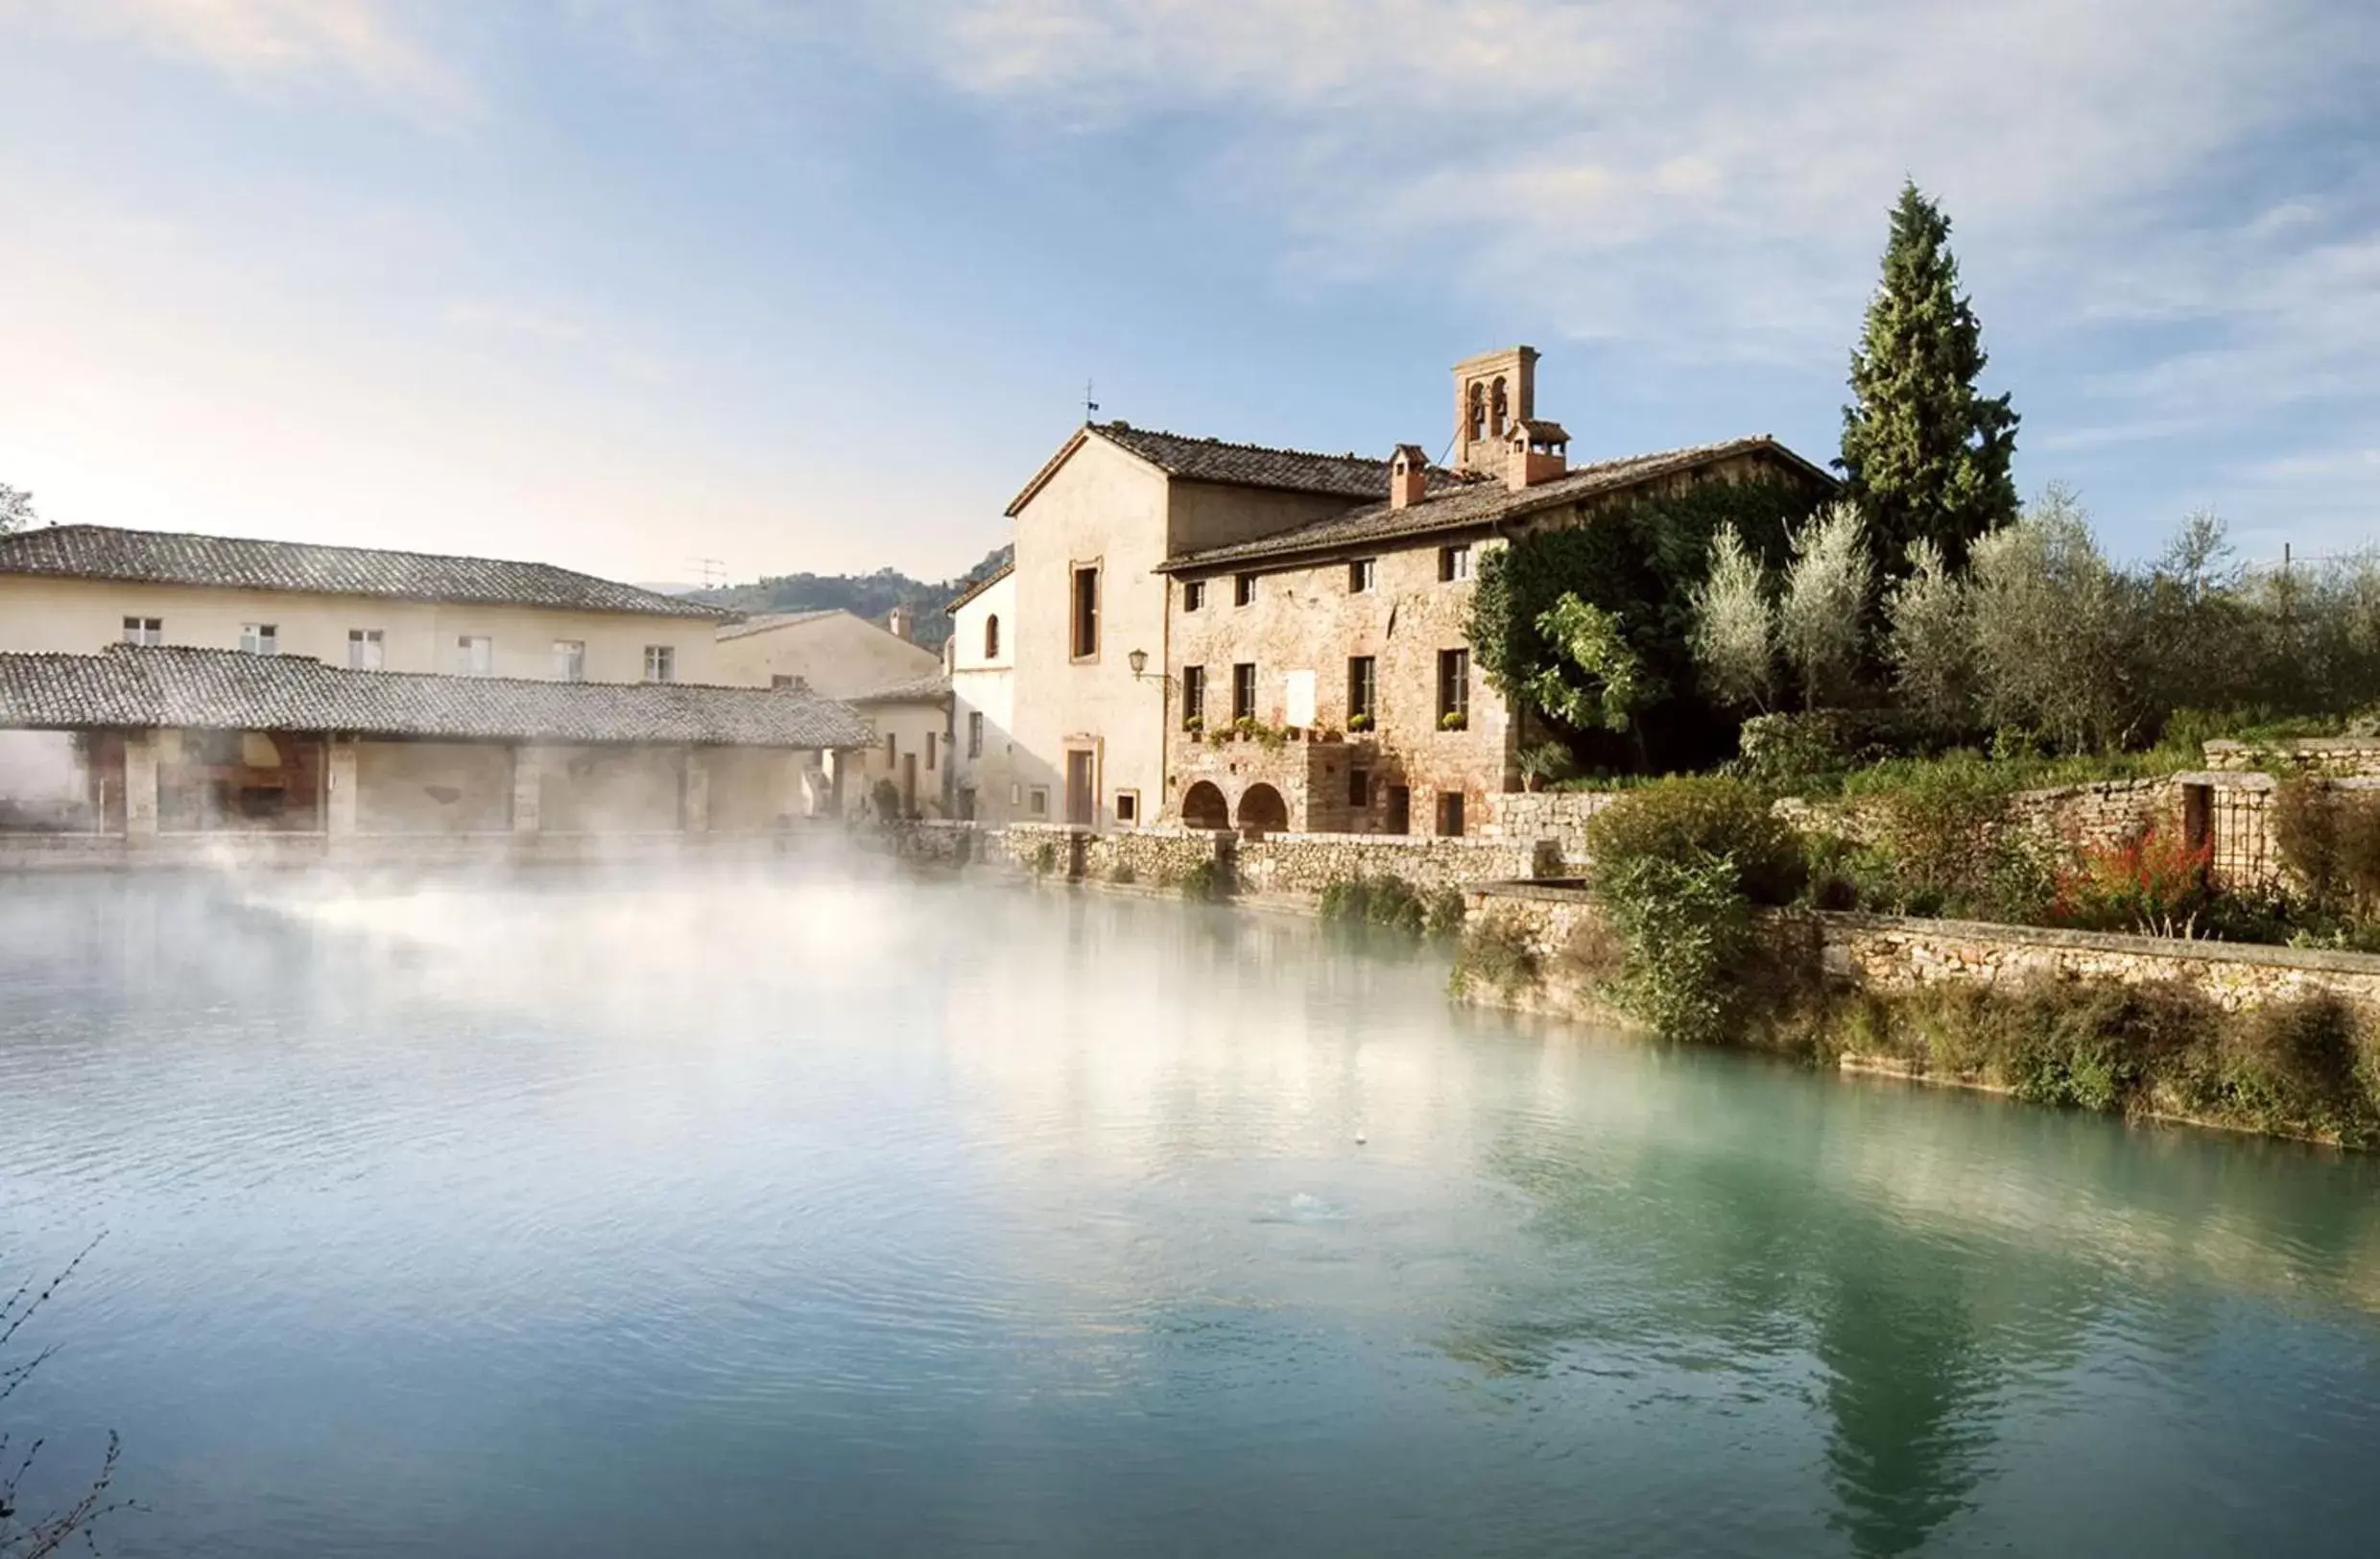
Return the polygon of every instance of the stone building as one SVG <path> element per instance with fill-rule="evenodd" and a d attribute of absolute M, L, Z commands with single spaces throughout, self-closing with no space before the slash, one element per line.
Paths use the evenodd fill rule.
<path fill-rule="evenodd" d="M 56 811 L 33 816 L 6 768 L 0 768 L 0 833 L 14 829 L 138 847 L 158 841 L 271 836 L 334 848 L 352 839 L 526 841 L 539 835 L 703 834 L 774 829 L 817 808 L 826 793 L 815 782 L 824 754 L 867 747 L 873 733 L 847 707 L 805 692 L 671 684 L 602 684 L 349 670 L 302 656 L 116 645 L 98 655 L 0 653 L 0 732 L 53 734 L 70 759 L 69 782 L 55 789 Z"/>
<path fill-rule="evenodd" d="M 171 645 L 304 656 L 349 669 L 605 683 L 716 683 L 713 631 L 735 613 L 542 564 L 61 524 L 0 537 L 0 652 L 95 654 L 108 644 Z"/>
<path fill-rule="evenodd" d="M 1015 524 L 1013 577 L 1013 784 L 1024 819 L 1130 827 L 1153 821 L 1166 797 L 1168 584 L 1157 572 L 1168 560 L 1285 531 L 1338 515 L 1386 490 L 1390 468 L 1384 461 L 1224 443 L 1130 427 L 1121 421 L 1083 426 L 1052 456 L 1007 508 Z M 1453 483 L 1452 473 L 1428 473 L 1433 487 Z"/>
<path fill-rule="evenodd" d="M 1012 562 L 972 585 L 946 606 L 954 630 L 945 647 L 953 699 L 953 814 L 962 819 L 1004 823 L 1025 817 L 1025 799 L 1014 732 L 1015 600 L 1014 567 Z"/>
<path fill-rule="evenodd" d="M 1529 735 L 1473 665 L 1465 631 L 1478 562 L 1488 550 L 1537 530 L 1591 523 L 1599 512 L 1702 482 L 1779 478 L 1807 487 L 1814 505 L 1835 487 L 1827 474 L 1766 436 L 1571 467 L 1566 430 L 1535 416 L 1533 349 L 1518 348 L 1471 359 L 1456 368 L 1455 471 L 1434 471 L 1417 445 L 1397 446 L 1368 504 L 1220 543 L 1178 548 L 1158 567 L 1169 583 L 1164 635 L 1168 789 L 1160 816 L 1188 824 L 1311 831 L 1466 834 L 1489 820 L 1492 797 L 1519 788 L 1518 755 Z"/>
<path fill-rule="evenodd" d="M 720 680 L 727 684 L 800 689 L 848 703 L 872 728 L 874 742 L 829 759 L 829 779 L 848 816 L 872 810 L 877 780 L 892 782 L 907 815 L 938 818 L 949 815 L 948 758 L 950 689 L 940 655 L 915 642 L 907 608 L 897 608 L 880 624 L 840 608 L 775 614 L 720 626 L 716 633 Z"/>

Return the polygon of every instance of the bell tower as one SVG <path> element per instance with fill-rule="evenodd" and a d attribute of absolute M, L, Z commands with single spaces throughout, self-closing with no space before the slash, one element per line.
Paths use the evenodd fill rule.
<path fill-rule="evenodd" d="M 1535 420 L 1534 370 L 1540 354 L 1532 347 L 1518 346 L 1475 355 L 1460 363 L 1453 370 L 1457 398 L 1453 466 L 1459 471 L 1501 476 L 1506 468 L 1508 436 L 1516 422 Z"/>

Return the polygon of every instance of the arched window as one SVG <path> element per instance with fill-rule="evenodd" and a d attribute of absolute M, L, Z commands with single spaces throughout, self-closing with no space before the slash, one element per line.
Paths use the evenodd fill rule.
<path fill-rule="evenodd" d="M 1468 418 L 1469 437 L 1475 441 L 1483 438 L 1487 420 L 1484 386 L 1475 380 L 1469 387 L 1468 401 Z"/>
<path fill-rule="evenodd" d="M 986 660 L 996 660 L 1000 652 L 1000 621 L 996 614 L 987 616 L 984 631 L 984 646 L 983 653 Z"/>
<path fill-rule="evenodd" d="M 1490 427 L 1493 434 L 1500 438 L 1507 429 L 1508 398 L 1505 379 L 1500 376 L 1493 381 L 1490 399 Z"/>

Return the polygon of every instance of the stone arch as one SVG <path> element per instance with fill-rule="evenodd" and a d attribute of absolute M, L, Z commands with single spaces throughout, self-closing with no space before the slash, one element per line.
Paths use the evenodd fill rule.
<path fill-rule="evenodd" d="M 1467 411 L 1469 438 L 1475 442 L 1484 437 L 1487 424 L 1485 387 L 1481 381 L 1473 380 L 1469 386 Z"/>
<path fill-rule="evenodd" d="M 1000 619 L 995 612 L 987 616 L 985 623 L 983 656 L 988 660 L 996 660 L 1000 653 Z"/>
<path fill-rule="evenodd" d="M 1508 428 L 1509 400 L 1506 378 L 1499 376 L 1493 380 L 1489 399 L 1489 422 L 1491 434 L 1501 438 Z"/>
<path fill-rule="evenodd" d="M 1288 830 L 1289 819 L 1286 803 L 1279 792 L 1269 783 L 1259 782 L 1250 786 L 1240 799 L 1237 823 L 1242 829 L 1269 832 Z"/>
<path fill-rule="evenodd" d="M 1230 825 L 1230 811 L 1228 803 L 1222 791 L 1211 781 L 1200 780 L 1189 787 L 1182 798 L 1181 814 L 1184 826 L 1191 828 L 1227 828 Z"/>

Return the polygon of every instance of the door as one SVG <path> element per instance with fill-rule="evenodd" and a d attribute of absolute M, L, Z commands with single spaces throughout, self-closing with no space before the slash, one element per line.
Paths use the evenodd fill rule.
<path fill-rule="evenodd" d="M 1389 786 L 1387 809 L 1386 831 L 1392 834 L 1405 834 L 1410 832 L 1410 788 L 1402 785 Z"/>
<path fill-rule="evenodd" d="M 1087 750 L 1068 751 L 1066 758 L 1066 819 L 1069 824 L 1087 827 L 1095 824 L 1095 755 Z"/>

